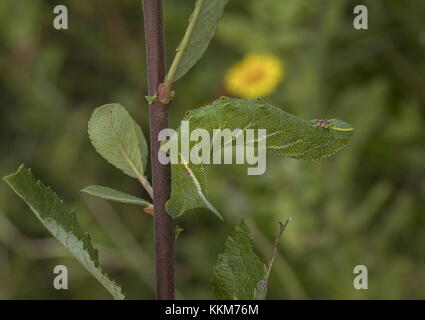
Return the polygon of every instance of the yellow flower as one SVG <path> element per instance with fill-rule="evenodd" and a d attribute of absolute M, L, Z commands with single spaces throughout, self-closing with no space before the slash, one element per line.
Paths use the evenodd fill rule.
<path fill-rule="evenodd" d="M 283 66 L 280 60 L 275 56 L 271 55 L 249 54 L 231 68 L 226 75 L 225 80 L 225 86 L 229 93 L 246 99 L 258 97 L 267 95 L 273 92 L 281 81 L 284 73 Z"/>

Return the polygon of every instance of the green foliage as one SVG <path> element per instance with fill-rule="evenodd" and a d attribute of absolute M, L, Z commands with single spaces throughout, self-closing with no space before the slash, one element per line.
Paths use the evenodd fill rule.
<path fill-rule="evenodd" d="M 172 82 L 178 80 L 188 72 L 204 54 L 207 49 L 209 44 L 213 37 L 228 0 L 196 0 L 195 9 L 190 18 L 189 25 L 184 37 L 177 49 L 176 57 L 170 69 L 172 75 L 172 79 L 166 79 Z"/>
<path fill-rule="evenodd" d="M 263 279 L 265 272 L 265 266 L 256 254 L 254 250 L 253 241 L 248 226 L 242 221 L 239 226 L 235 227 L 233 235 L 228 238 L 225 244 L 224 254 L 220 254 L 216 265 L 213 270 L 212 283 L 217 299 L 243 300 L 253 300 L 256 296 L 256 290 L 258 282 Z"/>
<path fill-rule="evenodd" d="M 232 130 L 239 129 L 267 129 L 267 149 L 282 156 L 298 159 L 309 160 L 317 160 L 331 156 L 346 145 L 353 132 L 352 127 L 340 120 L 332 120 L 333 126 L 325 128 L 316 125 L 314 121 L 308 121 L 302 120 L 278 108 L 271 105 L 260 98 L 247 100 L 233 99 L 222 97 L 209 106 L 204 107 L 188 112 L 183 119 L 190 121 L 190 131 L 200 128 L 207 130 L 212 137 L 214 129 L 223 128 Z M 220 217 L 220 215 L 207 199 L 206 186 L 206 172 L 202 164 L 196 165 L 192 164 L 180 154 L 180 164 L 172 164 L 172 183 L 171 198 L 167 204 L 167 210 L 174 217 L 182 215 L 185 211 L 196 208 L 207 208 Z M 167 143 L 169 144 L 175 143 L 175 139 L 179 139 L 180 132 Z M 198 142 L 191 141 L 192 146 Z"/>
<path fill-rule="evenodd" d="M 353 28 L 353 1 L 269 0 L 264 1 L 230 1 L 208 53 L 208 62 L 190 70 L 190 76 L 175 84 L 177 95 L 169 110 L 170 124 L 179 123 L 186 110 L 208 104 L 222 94 L 225 72 L 243 56 L 252 52 L 271 53 L 281 59 L 285 66 L 283 83 L 266 100 L 303 119 L 338 118 L 348 120 L 356 130 L 346 150 L 335 157 L 315 162 L 295 161 L 268 154 L 267 172 L 259 177 L 246 177 L 246 169 L 238 165 L 210 166 L 208 172 L 208 193 L 217 208 L 225 208 L 226 219 L 218 229 L 214 215 L 201 215 L 202 209 L 180 219 L 179 224 L 187 231 L 180 235 L 176 247 L 178 288 L 177 299 L 213 299 L 214 295 L 208 284 L 211 268 L 223 246 L 227 230 L 244 218 L 255 235 L 257 252 L 263 257 L 269 256 L 277 222 L 291 213 L 295 221 L 285 233 L 285 257 L 277 255 L 269 284 L 268 299 L 420 299 L 424 297 L 425 208 L 425 110 L 422 96 L 425 71 L 423 24 L 425 1 L 363 0 L 369 9 L 369 30 L 358 31 Z M 139 221 L 140 206 L 117 206 L 89 197 L 78 197 L 76 191 L 94 181 L 137 195 L 140 186 L 101 162 L 86 138 L 87 120 L 94 107 L 105 101 L 120 101 L 132 115 L 147 110 L 144 95 L 147 91 L 143 36 L 139 1 L 67 1 L 73 20 L 70 30 L 59 32 L 52 29 L 52 7 L 50 1 L 2 0 L 0 4 L 0 98 L 0 173 L 9 173 L 22 161 L 28 163 L 77 210 L 80 222 L 107 251 L 101 262 L 113 274 L 119 274 L 128 297 L 150 299 L 154 298 L 152 238 L 152 221 Z M 4 183 L 0 185 L 0 299 L 101 299 L 106 297 L 104 291 L 83 268 L 72 268 L 73 279 L 69 290 L 54 290 L 45 283 L 52 278 L 51 264 L 72 263 L 45 238 L 40 244 L 39 226 L 25 214 L 26 208 Z M 164 1 L 166 47 L 176 46 L 187 25 L 185 17 L 192 8 L 193 1 Z M 352 290 L 353 266 L 360 263 L 367 265 L 374 282 L 367 290 Z M 141 117 L 139 122 L 145 133 L 148 127 L 147 117 Z M 97 23 L 98 28 L 87 27 L 89 22 Z"/>
<path fill-rule="evenodd" d="M 130 195 L 121 191 L 117 190 L 108 187 L 93 185 L 84 188 L 81 191 L 94 196 L 113 201 L 130 204 L 134 204 L 146 207 L 151 205 L 149 202 L 142 199 L 133 195 Z"/>
<path fill-rule="evenodd" d="M 177 240 L 177 239 L 184 230 L 183 228 L 178 225 L 175 225 L 175 240 Z"/>
<path fill-rule="evenodd" d="M 155 103 L 153 102 L 157 99 L 157 95 L 151 96 L 148 95 L 146 96 L 145 97 L 149 105 Z"/>
<path fill-rule="evenodd" d="M 41 222 L 75 257 L 106 289 L 115 299 L 124 299 L 125 297 L 121 290 L 121 287 L 102 270 L 99 263 L 98 252 L 92 245 L 89 235 L 81 230 L 76 217 L 75 213 L 66 209 L 63 203 L 54 192 L 40 181 L 36 181 L 30 170 L 21 165 L 16 173 L 10 175 L 3 178 L 9 185 L 27 204 Z"/>
<path fill-rule="evenodd" d="M 88 131 L 90 139 L 97 152 L 105 158 L 110 163 L 131 177 L 139 179 L 143 178 L 147 160 L 148 149 L 145 138 L 141 129 L 128 113 L 125 108 L 118 104 L 109 104 L 97 108 L 93 113 L 88 125 Z"/>
<path fill-rule="evenodd" d="M 177 217 L 183 214 L 187 211 L 196 208 L 206 208 L 215 214 L 218 218 L 222 219 L 221 215 L 216 208 L 212 205 L 208 199 L 207 186 L 207 177 L 206 170 L 202 164 L 197 165 L 191 164 L 180 155 L 180 164 L 171 164 L 171 180 L 172 186 L 170 200 L 168 200 L 166 205 L 167 211 L 172 217 Z"/>

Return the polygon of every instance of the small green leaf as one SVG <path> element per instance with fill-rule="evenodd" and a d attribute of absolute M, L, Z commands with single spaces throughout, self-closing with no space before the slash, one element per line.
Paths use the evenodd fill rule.
<path fill-rule="evenodd" d="M 241 129 L 267 130 L 266 145 L 268 151 L 291 158 L 307 160 L 316 160 L 325 158 L 333 155 L 347 144 L 354 130 L 350 125 L 340 120 L 327 120 L 330 126 L 324 127 L 318 124 L 317 120 L 311 121 L 305 121 L 270 104 L 259 98 L 247 100 L 222 97 L 211 105 L 196 109 L 187 113 L 183 120 L 189 121 L 191 131 L 201 128 L 207 130 L 211 137 L 215 129 L 225 128 L 230 130 Z M 172 217 L 177 217 L 194 208 L 207 208 L 221 218 L 221 216 L 208 199 L 207 193 L 206 170 L 203 164 L 193 164 L 187 159 L 182 159 L 181 154 L 179 164 L 171 164 L 172 178 L 171 198 L 167 203 L 167 211 Z M 182 130 L 178 129 L 176 135 L 162 146 L 164 147 L 174 142 L 182 136 Z M 190 141 L 190 149 L 198 142 Z"/>
<path fill-rule="evenodd" d="M 166 80 L 172 82 L 178 80 L 188 72 L 204 54 L 207 49 L 210 42 L 214 35 L 228 0 L 197 0 L 195 4 L 195 8 L 190 18 L 188 27 L 183 39 L 178 47 L 176 56 L 170 68 L 170 70 Z"/>
<path fill-rule="evenodd" d="M 150 96 L 149 95 L 145 96 L 145 97 L 149 105 L 155 103 L 153 102 L 157 99 L 157 95 Z"/>
<path fill-rule="evenodd" d="M 257 284 L 263 279 L 265 271 L 265 266 L 261 261 L 254 251 L 253 241 L 248 226 L 242 221 L 240 225 L 235 227 L 233 235 L 228 238 L 225 244 L 225 250 L 223 254 L 219 255 L 218 261 L 213 270 L 212 283 L 217 299 L 243 300 L 253 300 L 256 295 Z"/>
<path fill-rule="evenodd" d="M 178 225 L 175 225 L 175 239 L 176 241 L 179 236 L 184 230 L 183 228 Z"/>
<path fill-rule="evenodd" d="M 92 185 L 94 186 L 88 186 L 81 190 L 81 191 L 94 196 L 102 198 L 108 200 L 124 203 L 140 205 L 146 207 L 151 205 L 149 202 L 135 196 L 127 194 L 118 190 L 102 186 Z"/>
<path fill-rule="evenodd" d="M 147 161 L 148 150 L 145 138 L 141 129 L 128 113 L 125 108 L 118 104 L 108 104 L 95 109 L 89 122 L 88 129 L 90 139 L 97 152 L 105 158 L 110 163 L 131 177 L 139 179 L 143 177 L 145 168 Z"/>
<path fill-rule="evenodd" d="M 75 257 L 105 288 L 115 299 L 124 299 L 125 297 L 121 290 L 121 287 L 102 270 L 98 258 L 98 252 L 92 245 L 89 235 L 83 232 L 80 227 L 74 212 L 66 209 L 63 203 L 54 192 L 40 181 L 36 181 L 30 170 L 21 165 L 16 173 L 10 175 L 3 178 L 9 185 L 27 204 L 41 222 Z"/>

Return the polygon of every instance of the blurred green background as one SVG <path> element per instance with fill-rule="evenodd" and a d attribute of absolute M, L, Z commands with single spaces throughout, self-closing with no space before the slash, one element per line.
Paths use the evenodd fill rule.
<path fill-rule="evenodd" d="M 361 1 L 339 0 L 231 0 L 215 38 L 203 59 L 186 77 L 175 84 L 176 98 L 170 109 L 170 127 L 176 127 L 186 110 L 205 105 L 224 92 L 223 80 L 228 69 L 246 54 L 258 52 L 278 56 L 286 66 L 284 81 L 266 100 L 305 119 L 322 118 L 341 118 L 352 124 L 357 129 L 347 148 L 331 158 L 320 162 L 293 161 L 269 155 L 266 173 L 261 176 L 246 176 L 246 167 L 225 165 L 210 168 L 209 197 L 225 217 L 224 223 L 200 209 L 177 220 L 184 229 L 176 244 L 176 273 L 177 299 L 214 299 L 210 281 L 212 268 L 233 226 L 243 217 L 252 230 L 258 254 L 268 262 L 280 221 L 291 215 L 293 220 L 284 233 L 280 253 L 271 272 L 269 299 L 425 299 L 425 136 L 424 131 L 425 115 L 425 2 L 414 0 L 379 0 Z M 54 188 L 69 207 L 75 209 L 82 227 L 91 234 L 105 268 L 122 286 L 130 299 L 152 299 L 154 295 L 152 220 L 137 207 L 111 203 L 81 194 L 79 189 L 92 184 L 106 185 L 146 197 L 138 183 L 109 165 L 95 151 L 87 138 L 87 121 L 95 107 L 114 101 L 123 104 L 148 134 L 148 108 L 144 96 L 147 91 L 141 1 L 133 0 L 48 1 L 44 0 L 1 0 L 0 6 L 0 176 L 14 172 L 21 162 L 32 168 L 35 175 Z M 2 182 L 0 186 L 0 299 L 110 299 L 109 294 L 48 233 L 21 200 Z M 193 7 L 193 0 L 164 0 L 168 62 L 172 58 Z M 58 291 L 53 288 L 53 267 L 58 264 L 67 265 L 69 272 L 69 290 Z M 52 25 L 54 5 L 65 4 L 69 11 L 69 30 L 55 30 Z M 353 9 L 356 4 L 366 4 L 369 10 L 369 30 L 353 29 Z M 353 268 L 359 264 L 367 265 L 369 272 L 369 290 L 355 290 Z"/>

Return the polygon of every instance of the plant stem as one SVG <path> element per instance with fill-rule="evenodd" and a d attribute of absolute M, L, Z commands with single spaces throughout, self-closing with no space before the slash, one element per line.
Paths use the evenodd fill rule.
<path fill-rule="evenodd" d="M 267 267 L 266 273 L 264 279 L 264 280 L 268 280 L 272 266 L 280 243 L 281 236 L 286 227 L 289 223 L 291 220 L 291 218 L 289 218 L 284 222 L 286 223 L 279 222 L 280 228 L 279 234 L 275 240 L 272 257 L 271 258 L 268 266 Z"/>
<path fill-rule="evenodd" d="M 161 300 L 168 299 L 174 299 L 174 230 L 172 218 L 166 213 L 165 205 L 170 196 L 170 169 L 169 165 L 163 165 L 159 162 L 158 153 L 161 152 L 160 147 L 160 141 L 158 141 L 158 135 L 161 130 L 168 127 L 168 117 L 166 106 L 157 99 L 149 106 L 150 112 L 150 144 L 153 189 L 154 215 L 155 251 L 156 279 L 156 297 Z M 162 0 L 143 0 L 144 21 L 148 71 L 148 91 L 150 96 L 156 95 L 160 84 L 164 78 L 165 63 L 162 12 Z"/>

